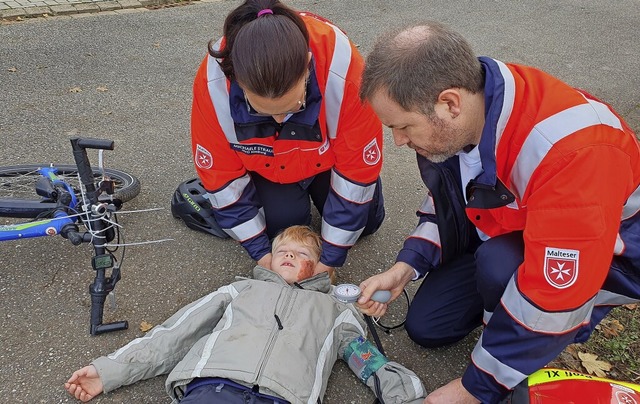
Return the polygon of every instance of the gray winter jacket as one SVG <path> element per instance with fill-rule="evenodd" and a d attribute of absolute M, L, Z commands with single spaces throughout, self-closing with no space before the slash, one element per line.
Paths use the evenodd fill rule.
<path fill-rule="evenodd" d="M 96 367 L 104 385 L 105 392 L 145 379 L 168 373 L 166 391 L 177 402 L 182 398 L 186 385 L 195 378 L 210 377 L 228 378 L 247 386 L 258 386 L 261 393 L 280 397 L 293 403 L 318 403 L 324 395 L 331 370 L 337 358 L 341 358 L 345 348 L 357 337 L 366 335 L 364 319 L 352 305 L 339 302 L 330 294 L 331 286 L 327 274 L 321 274 L 299 283 L 304 289 L 289 285 L 276 273 L 258 266 L 253 271 L 254 279 L 243 279 L 223 287 L 182 308 L 162 324 L 155 327 L 143 337 L 134 340 L 108 356 L 96 359 L 92 364 Z M 394 362 L 389 362 L 376 372 L 380 379 L 385 403 L 399 403 L 422 402 L 423 392 L 422 384 L 414 373 Z M 371 388 L 374 378 L 370 377 L 367 383 Z"/>

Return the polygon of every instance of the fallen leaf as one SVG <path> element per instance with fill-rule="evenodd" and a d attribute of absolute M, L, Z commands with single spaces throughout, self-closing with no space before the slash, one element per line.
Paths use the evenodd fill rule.
<path fill-rule="evenodd" d="M 142 321 L 140 324 L 139 328 L 141 332 L 146 332 L 153 328 L 153 325 L 145 321 Z"/>
<path fill-rule="evenodd" d="M 10 72 L 17 72 L 17 68 L 13 67 L 6 69 Z"/>
<path fill-rule="evenodd" d="M 79 87 L 73 87 L 69 89 L 69 92 L 76 93 L 82 92 L 82 89 Z"/>
<path fill-rule="evenodd" d="M 97 87 L 97 91 L 101 92 L 105 92 L 108 91 L 108 88 L 103 86 L 99 86 L 101 87 Z"/>
<path fill-rule="evenodd" d="M 158 48 L 160 47 L 160 43 L 155 43 L 154 42 L 153 47 Z"/>
<path fill-rule="evenodd" d="M 606 338 L 611 338 L 616 337 L 624 330 L 624 326 L 616 319 L 604 319 L 600 324 L 600 330 Z"/>
<path fill-rule="evenodd" d="M 626 304 L 622 306 L 629 310 L 635 310 L 638 306 L 637 302 L 632 304 Z"/>
<path fill-rule="evenodd" d="M 607 377 L 606 372 L 611 370 L 612 366 L 610 363 L 603 361 L 597 360 L 597 355 L 588 353 L 579 352 L 578 355 L 581 361 L 582 365 L 586 370 L 588 374 L 592 374 L 601 377 Z"/>
<path fill-rule="evenodd" d="M 16 21 L 23 21 L 23 18 L 19 16 L 16 18 Z"/>
<path fill-rule="evenodd" d="M 579 353 L 578 349 L 575 344 L 571 344 L 565 348 L 565 351 L 571 355 L 574 359 L 579 359 L 578 354 Z"/>

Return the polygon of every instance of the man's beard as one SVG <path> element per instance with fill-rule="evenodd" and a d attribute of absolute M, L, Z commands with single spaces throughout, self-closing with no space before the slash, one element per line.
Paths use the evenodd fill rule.
<path fill-rule="evenodd" d="M 428 117 L 434 128 L 439 134 L 441 139 L 449 139 L 450 143 L 444 143 L 444 149 L 437 153 L 431 153 L 424 149 L 417 147 L 411 147 L 419 154 L 434 163 L 441 163 L 454 156 L 461 151 L 469 143 L 470 135 L 464 133 L 462 129 L 453 127 L 434 114 Z"/>

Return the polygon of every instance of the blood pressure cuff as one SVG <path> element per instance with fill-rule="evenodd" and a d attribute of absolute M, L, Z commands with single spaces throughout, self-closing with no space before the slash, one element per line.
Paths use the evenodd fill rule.
<path fill-rule="evenodd" d="M 388 360 L 378 349 L 362 336 L 360 336 L 351 342 L 345 350 L 343 355 L 343 359 L 362 382 L 366 384 L 369 377 L 388 362 Z"/>

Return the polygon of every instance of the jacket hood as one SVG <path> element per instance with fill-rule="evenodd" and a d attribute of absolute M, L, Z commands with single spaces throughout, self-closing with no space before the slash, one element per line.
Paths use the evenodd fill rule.
<path fill-rule="evenodd" d="M 324 272 L 325 273 L 318 274 L 312 277 L 299 282 L 297 283 L 304 289 L 324 293 L 328 293 L 331 289 L 331 282 L 328 273 Z M 258 265 L 256 265 L 253 270 L 253 279 L 259 280 L 287 285 L 289 284 L 277 273 Z"/>

